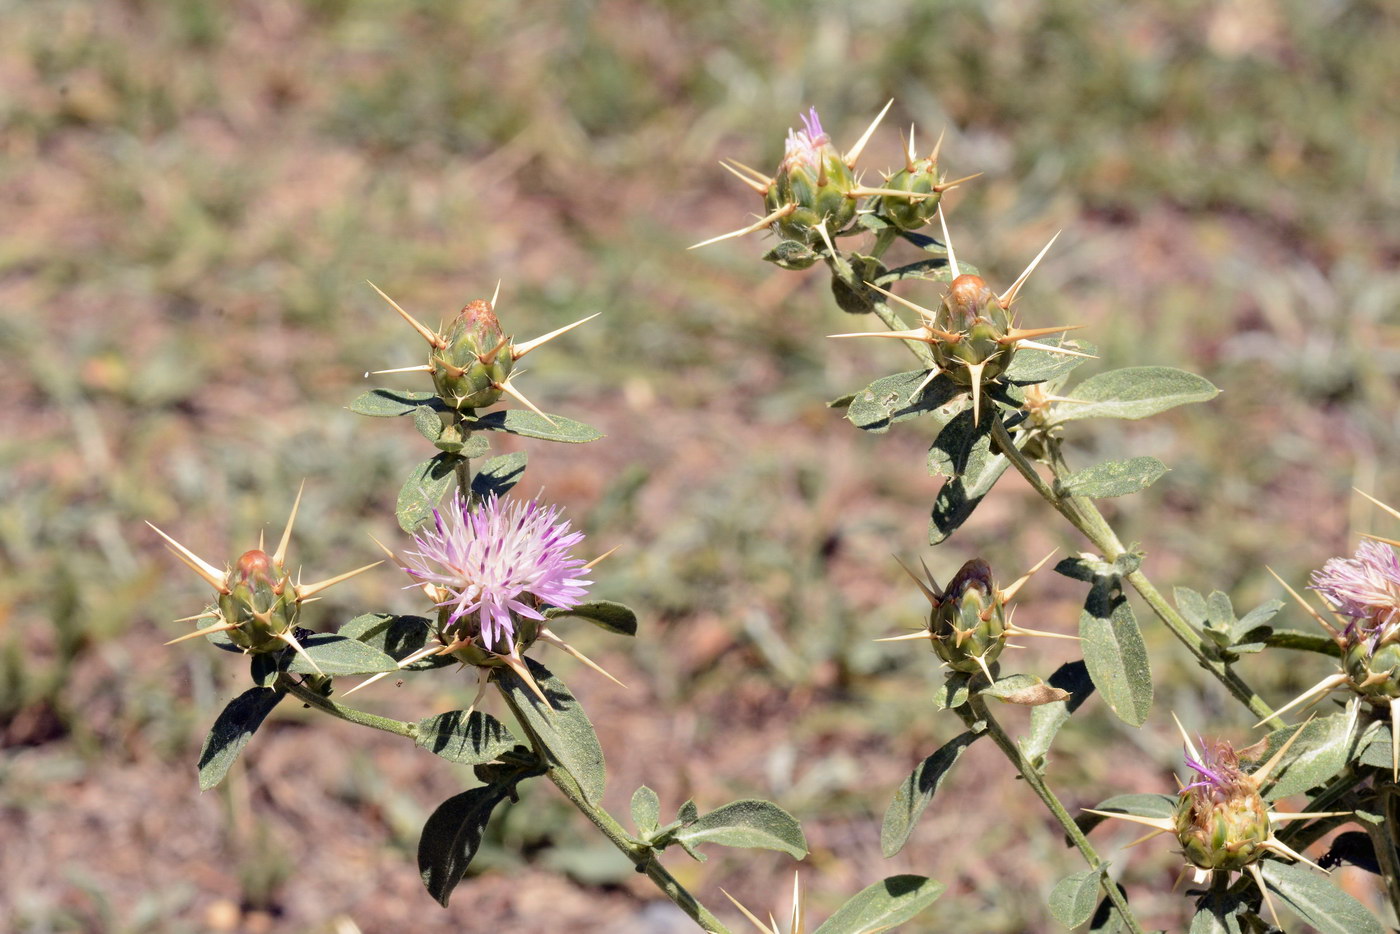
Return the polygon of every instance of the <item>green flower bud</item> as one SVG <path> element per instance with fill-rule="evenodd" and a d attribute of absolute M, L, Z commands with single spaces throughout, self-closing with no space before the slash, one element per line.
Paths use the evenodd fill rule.
<path fill-rule="evenodd" d="M 490 302 L 476 299 L 465 306 L 441 340 L 430 352 L 429 366 L 435 388 L 440 398 L 451 408 L 459 410 L 490 406 L 499 400 L 516 359 L 508 348 L 509 340 L 503 332 Z"/>
<path fill-rule="evenodd" d="M 957 383 L 970 386 L 978 379 L 985 381 L 993 380 L 1009 366 L 1017 347 L 1016 338 L 1007 338 L 1013 329 L 1010 313 L 981 277 L 965 273 L 954 279 L 935 314 L 932 324 L 937 330 L 959 336 L 957 340 L 933 341 L 931 345 L 936 362 Z"/>
<path fill-rule="evenodd" d="M 1200 778 L 1182 789 L 1174 818 L 1175 833 L 1188 861 L 1201 870 L 1240 870 L 1262 858 L 1273 835 L 1268 808 L 1260 793 L 1258 780 L 1240 770 L 1237 754 L 1227 741 L 1206 749 L 1199 763 L 1188 757 L 1187 764 Z"/>
<path fill-rule="evenodd" d="M 972 559 L 965 563 L 949 584 L 942 598 L 933 607 L 929 621 L 929 628 L 935 653 L 954 670 L 971 673 L 987 671 L 1003 650 L 1009 628 L 1001 595 L 995 586 L 990 566 L 983 559 Z"/>
<path fill-rule="evenodd" d="M 882 186 L 889 191 L 903 191 L 928 196 L 920 199 L 903 199 L 893 195 L 885 195 L 882 199 L 881 216 L 901 230 L 912 231 L 924 226 L 937 215 L 943 187 L 934 156 L 927 159 L 910 159 L 905 167 L 888 178 Z"/>
<path fill-rule="evenodd" d="M 1346 640 L 1342 662 L 1351 685 L 1357 693 L 1368 699 L 1382 702 L 1386 699 L 1400 698 L 1400 643 L 1383 638 L 1378 634 L 1368 634 L 1362 631 L 1355 637 Z"/>
<path fill-rule="evenodd" d="M 252 655 L 285 649 L 287 644 L 281 637 L 296 625 L 299 607 L 296 589 L 286 568 L 260 549 L 252 549 L 240 556 L 226 578 L 226 590 L 218 594 L 217 604 L 221 620 L 236 627 L 228 630 L 228 639 Z"/>
<path fill-rule="evenodd" d="M 830 237 L 845 229 L 855 218 L 859 184 L 851 167 L 831 143 L 830 138 L 822 128 L 815 107 L 802 117 L 804 130 L 790 130 L 785 145 L 785 153 L 773 182 L 764 195 L 768 212 L 788 211 L 776 221 L 779 233 L 785 239 L 812 245 L 822 242 L 818 228 L 824 225 Z"/>

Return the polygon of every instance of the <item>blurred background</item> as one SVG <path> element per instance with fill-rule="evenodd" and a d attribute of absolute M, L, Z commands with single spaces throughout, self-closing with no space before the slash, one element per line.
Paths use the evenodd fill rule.
<path fill-rule="evenodd" d="M 861 887 L 898 871 L 933 875 L 950 889 L 909 931 L 1049 932 L 1048 890 L 1081 865 L 989 743 L 972 746 L 897 859 L 880 858 L 879 821 L 899 781 L 959 726 L 929 702 L 941 678 L 926 648 L 871 641 L 919 624 L 927 604 L 893 561 L 926 559 L 940 581 L 977 554 L 1010 580 L 1049 550 L 1084 547 L 1012 474 L 945 546 L 927 547 L 926 435 L 918 423 L 864 437 L 823 403 L 910 364 L 892 342 L 828 342 L 822 335 L 865 327 L 834 308 L 822 272 L 788 273 L 763 263 L 759 236 L 687 252 L 685 246 L 749 222 L 758 200 L 717 166 L 719 157 L 775 167 L 786 128 L 811 104 L 844 149 L 891 96 L 896 104 L 861 162 L 874 170 L 900 163 L 898 129 L 916 122 L 922 147 L 943 130 L 950 174 L 984 173 L 946 201 L 958 253 L 1003 288 L 1057 229 L 1066 231 L 1020 299 L 1028 325 L 1079 322 L 1102 356 L 1079 370 L 1158 363 L 1198 371 L 1225 390 L 1217 400 L 1133 424 L 1082 424 L 1073 431 L 1073 463 L 1153 453 L 1173 470 L 1143 495 L 1105 505 L 1125 541 L 1140 541 L 1157 584 L 1229 591 L 1241 613 L 1280 592 L 1265 563 L 1299 586 L 1326 557 L 1352 551 L 1358 530 L 1400 533 L 1350 488 L 1395 502 L 1400 341 L 1400 10 L 1376 2 L 861 2 L 292 2 L 8 0 L 0 40 L 0 516 L 0 907 L 13 931 L 683 931 L 673 912 L 544 784 L 498 818 L 469 878 L 444 912 L 420 888 L 414 856 L 421 821 L 471 774 L 397 740 L 281 706 L 222 789 L 200 795 L 194 778 L 198 746 L 221 705 L 246 686 L 246 666 L 197 642 L 164 649 L 208 595 L 142 523 L 149 519 L 216 564 L 279 532 L 300 481 L 307 489 L 291 555 L 314 580 L 375 559 L 369 535 L 402 545 L 392 508 L 402 478 L 431 451 L 408 422 L 359 418 L 344 407 L 370 384 L 420 387 L 412 376 L 363 380 L 365 370 L 421 363 L 423 344 L 368 288 L 369 278 L 430 325 L 497 286 L 506 330 L 526 339 L 600 310 L 604 316 L 533 355 L 522 387 L 540 407 L 597 425 L 608 437 L 585 447 L 493 438 L 532 457 L 523 492 L 543 491 L 589 533 L 589 555 L 617 546 L 593 593 L 635 606 L 643 628 L 632 642 L 577 624 L 564 634 L 630 685 L 625 691 L 552 654 L 597 725 L 610 761 L 609 805 L 620 814 L 639 783 L 659 791 L 664 809 L 770 796 L 802 819 L 813 851 L 801 870 L 816 919 Z M 1093 698 L 1061 734 L 1048 774 L 1074 808 L 1119 792 L 1171 792 L 1180 757 L 1167 710 L 1206 735 L 1252 742 L 1248 718 L 1139 607 L 1152 649 L 1158 704 L 1144 730 L 1125 729 Z M 763 851 L 715 851 L 704 865 L 668 853 L 677 874 L 726 917 L 721 885 L 760 914 L 786 912 L 793 862 Z M 1179 928 L 1188 900 L 1169 891 L 1179 863 L 1163 840 L 1120 854 L 1131 830 L 1095 832 L 1148 925 Z M 445 670 L 356 695 L 366 708 L 413 719 L 469 702 L 468 677 Z M 384 567 L 330 590 L 306 620 L 324 631 L 365 610 L 421 610 Z M 1019 623 L 1072 632 L 1085 587 L 1044 571 L 1021 592 Z M 1276 653 L 1245 659 L 1242 674 L 1278 703 L 1327 673 L 1326 663 Z M 1007 654 L 1006 668 L 1047 676 L 1076 653 L 1059 643 Z M 1364 899 L 1370 882 L 1342 871 L 1343 884 Z"/>

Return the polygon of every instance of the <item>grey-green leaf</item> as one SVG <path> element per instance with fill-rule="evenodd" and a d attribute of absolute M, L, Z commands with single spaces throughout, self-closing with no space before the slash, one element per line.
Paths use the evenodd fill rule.
<path fill-rule="evenodd" d="M 546 706 L 519 675 L 509 669 L 497 669 L 496 677 L 505 690 L 505 697 L 513 712 L 535 736 L 551 758 L 574 778 L 587 801 L 597 804 L 604 792 L 606 777 L 603 753 L 594 729 L 583 709 L 564 684 L 539 662 L 525 658 L 529 671 L 550 703 Z"/>
<path fill-rule="evenodd" d="M 1067 700 L 1070 695 L 1068 691 L 1049 685 L 1037 677 L 1025 674 L 1014 674 L 999 678 L 995 682 L 979 691 L 983 695 L 995 697 L 1007 703 L 1033 707 Z"/>
<path fill-rule="evenodd" d="M 544 615 L 550 620 L 565 617 L 582 618 L 607 631 L 620 635 L 635 636 L 637 629 L 637 620 L 635 612 L 623 604 L 602 600 L 581 604 L 569 609 L 554 607 L 545 611 Z"/>
<path fill-rule="evenodd" d="M 969 695 L 969 684 L 971 677 L 969 673 L 948 670 L 944 682 L 936 692 L 934 698 L 934 702 L 940 709 L 956 709 L 966 703 Z"/>
<path fill-rule="evenodd" d="M 1060 923 L 1071 930 L 1088 922 L 1093 914 L 1097 901 L 1101 873 L 1101 869 L 1089 869 L 1071 875 L 1059 881 L 1052 890 L 1049 900 L 1049 906 L 1052 916 Z"/>
<path fill-rule="evenodd" d="M 1061 488 L 1066 494 L 1096 498 L 1116 497 L 1138 492 L 1149 486 L 1167 472 L 1167 466 L 1155 457 L 1139 456 L 1130 459 L 1101 463 L 1072 474 L 1063 481 Z"/>
<path fill-rule="evenodd" d="M 1308 924 L 1322 934 L 1384 934 L 1384 929 L 1374 916 L 1356 899 L 1339 889 L 1331 879 L 1305 867 L 1266 858 L 1259 865 L 1265 882 L 1271 891 Z"/>
<path fill-rule="evenodd" d="M 918 875 L 895 875 L 869 886 L 852 897 L 815 930 L 812 934 L 867 934 L 871 932 L 886 931 L 913 918 L 939 898 L 946 888 L 942 883 Z"/>
<path fill-rule="evenodd" d="M 441 453 L 416 466 L 401 488 L 397 500 L 396 515 L 402 530 L 412 533 L 423 522 L 428 519 L 441 500 L 454 478 L 454 469 L 460 457 L 449 453 Z"/>
<path fill-rule="evenodd" d="M 391 417 L 412 414 L 421 406 L 427 405 L 435 407 L 440 404 L 433 392 L 406 391 L 379 388 L 365 392 L 350 404 L 349 409 L 358 414 L 379 417 Z"/>
<path fill-rule="evenodd" d="M 444 430 L 442 419 L 434 408 L 424 405 L 414 410 L 413 419 L 416 429 L 429 441 L 436 442 L 442 437 Z"/>
<path fill-rule="evenodd" d="M 444 759 L 461 764 L 475 765 L 493 761 L 515 746 L 518 741 L 502 723 L 490 715 L 480 711 L 467 712 L 458 709 L 418 721 L 418 733 L 415 739 L 416 744 L 433 752 Z"/>
<path fill-rule="evenodd" d="M 1003 376 L 1007 381 L 1023 384 L 1043 382 L 1064 375 L 1083 363 L 1086 358 L 1033 348 L 1024 348 L 1018 350 Z M 1042 343 L 1092 355 L 1097 351 L 1093 344 L 1081 340 L 1051 338 Z"/>
<path fill-rule="evenodd" d="M 640 833 L 647 833 L 657 828 L 659 824 L 660 814 L 660 802 L 657 793 L 646 785 L 642 785 L 633 794 L 630 804 L 630 809 L 634 824 Z"/>
<path fill-rule="evenodd" d="M 350 620 L 338 629 L 337 635 L 360 641 L 390 656 L 398 663 L 425 648 L 433 632 L 433 625 L 428 619 L 416 616 L 369 613 Z M 408 671 L 426 670 L 460 663 L 452 655 L 433 655 L 410 663 L 399 670 Z"/>
<path fill-rule="evenodd" d="M 503 496 L 519 482 L 526 468 L 528 458 L 525 451 L 496 456 L 485 462 L 471 480 L 471 493 L 480 498 L 492 496 Z"/>
<path fill-rule="evenodd" d="M 745 799 L 730 803 L 701 816 L 694 822 L 675 831 L 675 838 L 691 847 L 706 843 L 732 847 L 772 849 L 782 851 L 800 860 L 808 851 L 807 844 L 798 822 L 790 814 L 771 802 L 753 799 Z"/>
<path fill-rule="evenodd" d="M 1067 691 L 1070 696 L 1065 700 L 1035 707 L 1031 715 L 1029 732 L 1022 742 L 1023 753 L 1037 768 L 1042 769 L 1051 744 L 1057 732 L 1093 691 L 1093 684 L 1083 661 L 1065 663 L 1050 677 L 1049 684 Z"/>
<path fill-rule="evenodd" d="M 886 858 L 894 856 L 905 846 L 917 822 L 937 791 L 943 780 L 966 748 L 982 734 L 967 731 L 957 736 L 920 763 L 899 787 L 885 814 L 881 832 L 882 853 Z"/>
<path fill-rule="evenodd" d="M 1077 401 L 1057 404 L 1049 415 L 1052 423 L 1095 418 L 1141 419 L 1184 404 L 1207 401 L 1215 397 L 1220 391 L 1207 380 L 1197 375 L 1169 367 L 1143 366 L 1108 371 L 1089 378 L 1069 392 L 1067 397 Z"/>
<path fill-rule="evenodd" d="M 1266 800 L 1277 800 L 1324 784 L 1341 770 L 1348 760 L 1353 745 L 1352 718 L 1344 711 L 1324 718 L 1310 720 L 1301 726 L 1287 727 L 1272 732 L 1265 739 L 1265 750 L 1259 758 L 1266 763 L 1293 734 L 1301 731 L 1301 735 L 1290 747 L 1282 763 L 1274 768 L 1270 776 L 1277 780 L 1264 791 Z"/>
<path fill-rule="evenodd" d="M 395 659 L 364 642 L 338 634 L 322 633 L 300 639 L 305 655 L 297 652 L 289 666 L 289 671 L 298 674 L 353 675 L 394 671 L 398 667 Z"/>
<path fill-rule="evenodd" d="M 941 374 L 916 393 L 928 376 L 928 370 L 914 370 L 888 376 L 875 381 L 852 398 L 845 417 L 860 429 L 881 434 L 895 423 L 926 414 L 932 414 L 939 427 L 947 424 L 970 404 L 966 388 L 958 385 L 945 374 Z"/>
<path fill-rule="evenodd" d="M 467 421 L 465 427 L 471 430 L 495 430 L 530 438 L 571 443 L 583 443 L 597 440 L 604 436 L 592 427 L 581 422 L 558 415 L 542 416 L 524 409 L 509 409 L 490 413 L 482 417 Z"/>
<path fill-rule="evenodd" d="M 930 448 L 929 465 L 930 473 L 944 473 L 952 476 L 938 492 L 931 511 L 929 536 L 930 544 L 938 544 L 945 540 L 965 522 L 1009 467 L 1010 461 L 1005 455 L 993 452 L 989 413 L 984 411 L 982 424 L 974 428 L 970 411 L 966 412 L 943 430 Z M 1028 438 L 1017 439 L 1018 446 L 1023 445 Z"/>
<path fill-rule="evenodd" d="M 217 717 L 204 743 L 198 763 L 199 786 L 201 791 L 214 787 L 222 781 L 238 756 L 270 712 L 286 695 L 283 691 L 264 688 L 252 688 L 232 700 Z"/>
<path fill-rule="evenodd" d="M 1153 687 L 1147 650 L 1133 611 L 1115 579 L 1100 578 L 1092 585 L 1080 618 L 1079 632 L 1084 661 L 1095 686 L 1113 712 L 1126 723 L 1139 728 L 1145 721 L 1152 703 Z"/>
<path fill-rule="evenodd" d="M 479 848 L 486 825 L 493 809 L 509 796 L 508 788 L 496 785 L 483 785 L 449 798 L 434 811 L 425 824 L 419 841 L 418 860 L 421 878 L 429 893 L 446 908 L 453 890 L 460 881 Z"/>

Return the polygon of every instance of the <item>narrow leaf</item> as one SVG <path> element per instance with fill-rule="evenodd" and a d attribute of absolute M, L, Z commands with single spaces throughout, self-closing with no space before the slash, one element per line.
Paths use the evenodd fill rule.
<path fill-rule="evenodd" d="M 463 876 L 479 848 L 486 825 L 494 808 L 509 796 L 508 788 L 497 785 L 484 785 L 449 798 L 438 807 L 425 823 L 418 846 L 418 863 L 422 880 L 429 893 L 443 906 L 447 906 L 451 893 Z"/>
<path fill-rule="evenodd" d="M 474 765 L 490 762 L 515 746 L 517 741 L 507 728 L 495 718 L 481 711 L 468 712 L 456 710 L 419 720 L 416 744 L 433 752 L 444 759 L 461 764 Z"/>
<path fill-rule="evenodd" d="M 460 458 L 450 453 L 441 453 L 416 466 L 403 485 L 399 493 L 396 508 L 396 515 L 402 529 L 410 533 L 430 517 L 453 480 L 455 467 Z"/>
<path fill-rule="evenodd" d="M 263 688 L 252 688 L 233 699 L 217 717 L 204 743 L 198 763 L 199 786 L 202 792 L 214 787 L 222 781 L 238 756 L 269 713 L 286 696 L 285 692 Z"/>
<path fill-rule="evenodd" d="M 900 786 L 886 812 L 881 831 L 881 844 L 883 855 L 888 858 L 896 854 L 905 846 L 916 824 L 946 776 L 963 752 L 980 734 L 969 731 L 958 735 L 920 763 Z"/>
<path fill-rule="evenodd" d="M 1077 401 L 1056 406 L 1052 411 L 1051 420 L 1055 423 L 1094 418 L 1141 419 L 1184 404 L 1208 401 L 1220 392 L 1212 383 L 1197 375 L 1169 367 L 1143 366 L 1108 371 L 1091 377 L 1073 389 L 1068 396 Z"/>
<path fill-rule="evenodd" d="M 316 668 L 300 653 L 296 654 L 288 667 L 289 671 L 299 674 L 349 675 L 378 673 L 396 670 L 397 664 L 393 658 L 366 643 L 337 634 L 323 633 L 305 637 L 300 640 L 306 656 L 315 662 Z"/>
<path fill-rule="evenodd" d="M 928 376 L 928 370 L 913 370 L 881 378 L 853 396 L 845 417 L 858 428 L 875 433 L 884 433 L 895 423 L 930 413 L 938 425 L 945 425 L 971 404 L 965 387 L 960 386 L 945 374 L 939 375 L 920 391 L 915 393 Z"/>
<path fill-rule="evenodd" d="M 1384 934 L 1384 929 L 1374 916 L 1356 899 L 1339 889 L 1333 881 L 1307 868 L 1274 860 L 1264 860 L 1259 864 L 1266 886 L 1302 919 L 1322 934 Z"/>
<path fill-rule="evenodd" d="M 605 630 L 620 635 L 635 636 L 637 629 L 637 619 L 634 611 L 622 604 L 609 601 L 593 601 L 568 609 L 555 607 L 546 610 L 544 614 L 549 620 L 565 617 L 575 617 L 584 619 Z"/>
<path fill-rule="evenodd" d="M 348 408 L 353 412 L 363 415 L 379 417 L 389 417 L 413 414 L 420 406 L 427 405 L 436 407 L 441 405 L 434 392 L 404 391 L 379 388 L 367 391 L 353 401 Z"/>
<path fill-rule="evenodd" d="M 1071 875 L 1059 881 L 1052 890 L 1049 900 L 1049 906 L 1052 916 L 1067 928 L 1074 929 L 1088 922 L 1092 916 L 1098 899 L 1099 885 L 1102 873 L 1100 869 L 1089 869 Z"/>
<path fill-rule="evenodd" d="M 980 694 L 997 698 L 1007 703 L 1034 707 L 1056 702 L 1065 702 L 1070 696 L 1068 691 L 1048 685 L 1037 677 L 1024 674 L 1015 674 L 999 678 L 992 684 L 980 690 Z"/>
<path fill-rule="evenodd" d="M 675 840 L 692 847 L 706 843 L 732 847 L 772 849 L 787 853 L 797 859 L 803 858 L 809 850 L 798 821 L 787 812 L 771 802 L 753 799 L 746 799 L 733 802 L 701 816 L 695 822 L 676 830 Z"/>
<path fill-rule="evenodd" d="M 582 443 L 594 441 L 604 436 L 597 430 L 581 422 L 558 415 L 550 415 L 548 420 L 526 409 L 509 409 L 490 413 L 479 418 L 466 420 L 463 427 L 476 431 L 501 431 L 525 437 L 571 443 Z"/>
<path fill-rule="evenodd" d="M 528 730 L 533 733 L 552 760 L 572 776 L 588 802 L 597 803 L 602 797 L 606 779 L 603 752 L 593 727 L 584 711 L 562 681 L 537 661 L 526 657 L 525 662 L 539 687 L 551 703 L 546 707 L 530 687 L 508 668 L 498 669 L 495 675 L 512 710 Z"/>
<path fill-rule="evenodd" d="M 851 898 L 815 930 L 812 934 L 867 934 L 888 930 L 911 919 L 924 910 L 942 895 L 947 887 L 941 883 L 918 875 L 898 875 L 887 878 L 864 889 Z"/>
<path fill-rule="evenodd" d="M 1100 578 L 1092 585 L 1080 618 L 1079 634 L 1085 663 L 1093 683 L 1115 715 L 1129 725 L 1140 727 L 1145 721 L 1152 703 L 1153 687 L 1146 647 L 1131 607 L 1114 578 Z"/>
<path fill-rule="evenodd" d="M 503 496 L 517 484 L 522 477 L 527 465 L 527 454 L 523 452 L 515 452 L 491 458 L 484 463 L 472 479 L 471 484 L 471 494 L 483 499 L 493 495 L 498 497 Z"/>
<path fill-rule="evenodd" d="M 1060 484 L 1063 492 L 1072 495 L 1094 498 L 1116 497 L 1136 493 L 1149 486 L 1167 472 L 1167 466 L 1155 457 L 1141 456 L 1125 460 L 1105 462 L 1073 473 Z"/>

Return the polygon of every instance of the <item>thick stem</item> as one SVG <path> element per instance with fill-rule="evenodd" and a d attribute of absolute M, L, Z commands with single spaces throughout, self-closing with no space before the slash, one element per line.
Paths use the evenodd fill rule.
<path fill-rule="evenodd" d="M 587 800 L 577 782 L 568 772 L 553 761 L 546 746 L 529 726 L 529 722 L 516 707 L 516 701 L 509 691 L 501 687 L 500 694 L 515 715 L 520 726 L 526 733 L 537 756 L 546 766 L 546 775 L 572 804 L 625 856 L 643 873 L 674 903 L 709 934 L 730 934 L 729 930 L 662 866 L 651 849 L 633 839 L 619 822 L 605 809 Z"/>
<path fill-rule="evenodd" d="M 969 727 L 975 729 L 979 721 L 985 724 L 987 733 L 1002 752 L 1017 769 L 1027 784 L 1041 800 L 1092 869 L 1102 869 L 1104 862 L 1036 768 L 1025 757 L 1020 748 L 993 716 L 984 701 L 974 694 L 967 703 L 956 709 L 959 715 Z M 1146 934 L 1134 916 L 1117 884 L 1105 876 L 1101 882 L 1102 888 L 1127 929 L 1135 934 Z"/>
<path fill-rule="evenodd" d="M 303 701 L 308 705 L 345 721 L 391 733 L 411 739 L 416 739 L 418 735 L 417 724 L 376 715 L 340 704 L 311 690 L 286 672 L 278 677 L 278 686 Z"/>

